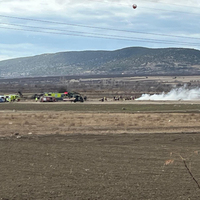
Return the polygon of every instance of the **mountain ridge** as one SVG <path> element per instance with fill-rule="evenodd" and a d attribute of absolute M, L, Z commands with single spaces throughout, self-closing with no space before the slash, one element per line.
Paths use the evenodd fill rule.
<path fill-rule="evenodd" d="M 109 51 L 99 50 L 73 51 L 61 52 L 44 54 L 26 57 L 10 59 L 8 60 L 0 61 L 0 77 L 18 77 L 41 76 L 78 75 L 123 74 L 136 74 L 134 75 L 143 74 L 150 75 L 154 74 L 167 75 L 165 74 L 189 75 L 200 74 L 200 51 L 195 49 L 183 48 L 160 48 L 130 47 Z"/>

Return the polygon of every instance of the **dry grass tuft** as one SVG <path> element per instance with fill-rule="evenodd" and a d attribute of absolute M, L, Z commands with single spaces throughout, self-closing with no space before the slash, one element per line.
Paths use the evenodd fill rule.
<path fill-rule="evenodd" d="M 172 159 L 168 159 L 170 160 L 166 160 L 164 165 L 170 165 L 174 163 L 174 160 Z"/>

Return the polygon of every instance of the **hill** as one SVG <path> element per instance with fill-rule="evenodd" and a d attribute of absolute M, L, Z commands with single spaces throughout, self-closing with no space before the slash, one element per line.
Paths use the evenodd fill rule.
<path fill-rule="evenodd" d="M 189 75 L 200 74 L 200 50 L 181 48 L 167 48 L 155 49 L 139 47 L 130 47 L 112 51 L 80 51 L 62 52 L 50 54 L 45 54 L 29 57 L 19 58 L 2 61 L 0 61 L 0 77 L 38 76 L 75 75 L 112 74 L 117 74 L 150 75 Z"/>

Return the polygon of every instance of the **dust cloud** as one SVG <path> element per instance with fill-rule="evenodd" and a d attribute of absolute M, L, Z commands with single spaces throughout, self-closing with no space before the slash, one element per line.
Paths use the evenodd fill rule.
<path fill-rule="evenodd" d="M 200 100 L 200 88 L 189 89 L 184 86 L 183 87 L 177 88 L 172 89 L 171 91 L 167 93 L 163 92 L 159 94 L 152 94 L 154 95 L 146 94 L 142 94 L 142 96 L 141 97 L 136 99 L 137 100 L 145 100 L 160 101 L 165 100 L 163 101 L 170 100 Z"/>

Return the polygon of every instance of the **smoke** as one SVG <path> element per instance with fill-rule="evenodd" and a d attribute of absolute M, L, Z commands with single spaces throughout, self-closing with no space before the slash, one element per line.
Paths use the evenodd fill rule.
<path fill-rule="evenodd" d="M 139 98 L 135 100 L 151 100 L 155 101 L 164 100 L 200 100 L 200 88 L 191 89 L 187 89 L 186 86 L 184 86 L 182 87 L 173 89 L 169 92 L 167 93 L 163 92 L 160 94 L 155 94 L 151 95 L 147 94 L 144 94 Z"/>

